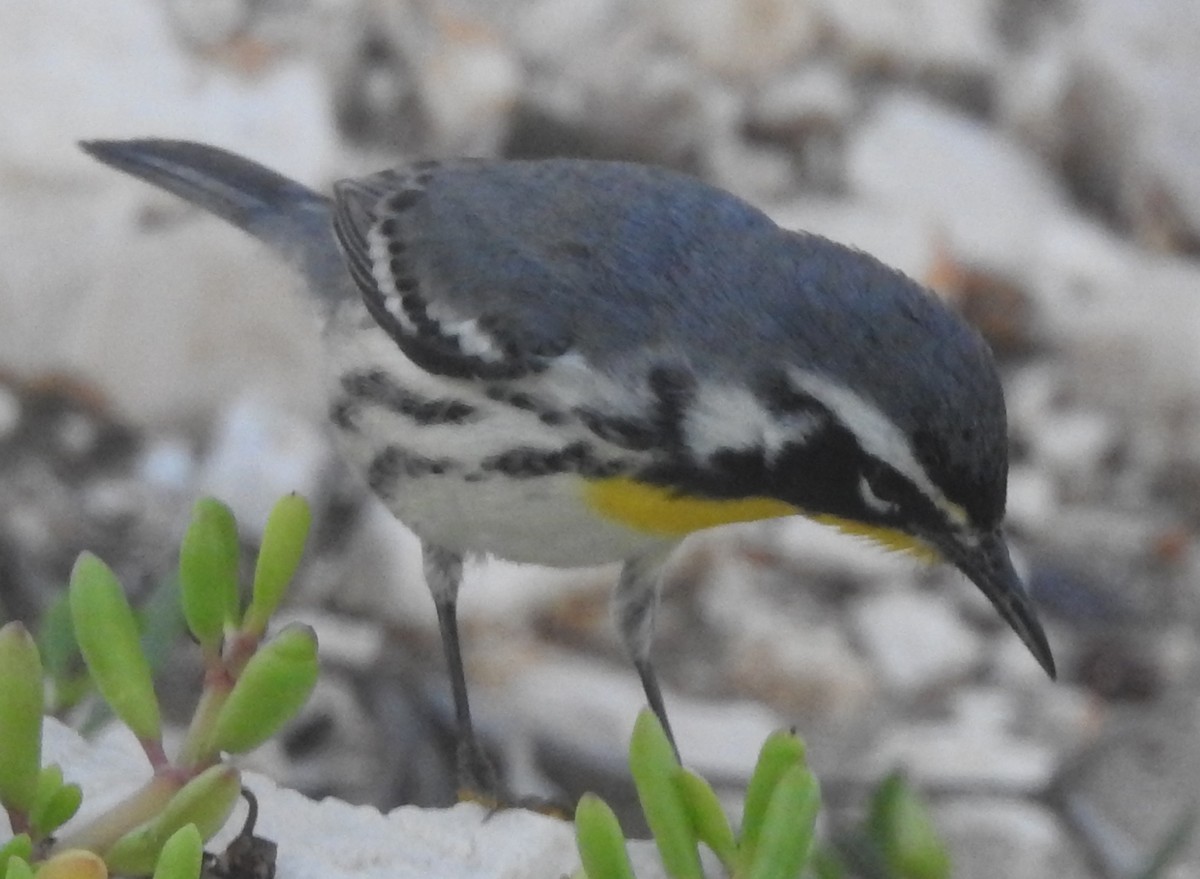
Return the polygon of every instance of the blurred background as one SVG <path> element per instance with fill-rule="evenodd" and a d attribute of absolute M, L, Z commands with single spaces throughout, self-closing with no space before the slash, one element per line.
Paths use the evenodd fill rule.
<path fill-rule="evenodd" d="M 77 552 L 95 550 L 143 597 L 170 578 L 190 503 L 212 493 L 234 506 L 251 546 L 275 498 L 296 489 L 313 500 L 318 527 L 291 612 L 318 627 L 326 673 L 302 721 L 256 756 L 256 766 L 301 791 L 381 806 L 451 802 L 450 701 L 416 543 L 336 460 L 324 429 L 318 333 L 293 276 L 237 231 L 87 159 L 74 145 L 79 138 L 161 136 L 203 140 L 239 151 L 317 187 L 414 157 L 567 155 L 631 159 L 684 169 L 757 203 L 780 222 L 863 248 L 928 284 L 984 331 L 1005 374 L 1011 432 L 1010 533 L 1055 645 L 1062 680 L 1051 684 L 966 581 L 798 521 L 723 529 L 687 542 L 660 614 L 659 663 L 685 761 L 736 795 L 768 730 L 796 725 L 825 789 L 830 828 L 860 813 L 876 780 L 897 766 L 926 794 L 961 877 L 1132 876 L 1194 812 L 1200 784 L 1200 555 L 1200 9 L 1190 0 L 280 0 L 0 0 L 0 617 L 35 620 L 60 593 Z M 574 798 L 586 787 L 627 803 L 625 742 L 643 696 L 608 619 L 615 568 L 562 573 L 479 561 L 461 597 L 469 678 L 482 732 L 516 790 Z M 1200 848 L 1187 841 L 1162 876 L 1200 876 Z M 182 688 L 197 658 L 181 647 L 161 671 Z"/>

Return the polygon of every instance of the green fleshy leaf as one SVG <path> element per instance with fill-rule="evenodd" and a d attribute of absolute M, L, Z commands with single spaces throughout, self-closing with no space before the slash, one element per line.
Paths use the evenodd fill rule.
<path fill-rule="evenodd" d="M 316 636 L 310 627 L 294 624 L 282 630 L 250 658 L 221 708 L 213 727 L 211 746 L 214 750 L 239 753 L 251 750 L 276 733 L 280 727 L 294 716 L 304 704 L 316 683 L 319 669 Z"/>
<path fill-rule="evenodd" d="M 771 795 L 762 824 L 754 855 L 746 872 L 747 879 L 797 879 L 807 862 L 813 846 L 815 824 L 820 805 L 820 789 L 815 777 L 803 765 L 793 764 L 779 779 Z"/>
<path fill-rule="evenodd" d="M 698 838 L 714 852 L 728 871 L 732 872 L 737 862 L 737 848 L 733 832 L 715 791 L 708 782 L 688 769 L 682 768 L 675 779 L 680 791 L 680 795 L 691 820 L 693 829 Z"/>
<path fill-rule="evenodd" d="M 161 722 L 148 663 L 141 649 L 136 621 L 119 581 L 105 563 L 91 553 L 83 552 L 77 560 L 71 575 L 69 595 L 75 634 L 85 661 L 96 685 L 115 714 L 143 741 L 156 741 L 160 738 Z"/>
<path fill-rule="evenodd" d="M 651 711 L 643 710 L 636 720 L 630 746 L 630 768 L 642 808 L 667 872 L 676 879 L 704 879 L 697 846 L 697 840 L 688 811 L 683 802 L 676 779 L 681 769 L 670 743 L 660 723 Z"/>
<path fill-rule="evenodd" d="M 805 748 L 803 742 L 792 732 L 780 730 L 770 735 L 761 748 L 755 768 L 748 785 L 743 813 L 741 835 L 739 842 L 739 859 L 744 868 L 754 859 L 771 797 L 780 779 L 791 767 L 805 764 Z"/>
<path fill-rule="evenodd" d="M 33 844 L 30 835 L 26 833 L 22 833 L 13 837 L 0 846 L 0 876 L 6 876 L 9 862 L 14 859 L 28 863 L 32 858 Z"/>
<path fill-rule="evenodd" d="M 44 688 L 41 662 L 34 639 L 20 622 L 11 622 L 0 628 L 0 743 L 0 801 L 5 807 L 27 814 L 32 807 L 36 796 L 41 760 L 41 741 Z"/>
<path fill-rule="evenodd" d="M 587 793 L 580 798 L 575 814 L 575 826 L 577 845 L 585 875 L 590 879 L 635 879 L 625 843 L 625 838 L 615 815 L 605 802 L 593 794 Z"/>
<path fill-rule="evenodd" d="M 154 869 L 153 879 L 200 879 L 203 859 L 203 839 L 195 824 L 189 823 L 172 834 L 164 844 Z"/>
<path fill-rule="evenodd" d="M 26 858 L 18 856 L 13 856 L 8 859 L 5 867 L 5 879 L 33 879 L 34 875 L 32 868 Z"/>
<path fill-rule="evenodd" d="M 899 772 L 894 772 L 882 781 L 873 796 L 867 825 L 869 835 L 880 851 L 889 870 L 899 879 L 948 879 L 951 869 L 949 854 L 938 835 L 927 810 L 916 793 Z"/>
<path fill-rule="evenodd" d="M 96 689 L 87 671 L 75 637 L 69 602 L 69 593 L 65 590 L 47 609 L 41 618 L 36 636 L 45 673 L 52 684 L 45 713 L 58 715 L 78 704 Z M 86 735 L 87 730 L 85 725 L 79 730 Z"/>
<path fill-rule="evenodd" d="M 82 802 L 82 791 L 78 784 L 64 782 L 61 768 L 56 764 L 50 764 L 41 771 L 34 805 L 30 812 L 30 825 L 39 837 L 45 837 L 50 835 L 74 816 Z"/>
<path fill-rule="evenodd" d="M 136 875 L 150 874 L 154 869 L 166 841 L 185 825 L 194 824 L 202 839 L 210 838 L 225 824 L 235 805 L 240 791 L 241 777 L 235 768 L 226 764 L 217 764 L 190 781 L 174 794 L 160 813 L 150 821 L 124 835 L 103 853 L 105 862 L 113 873 Z"/>
<path fill-rule="evenodd" d="M 181 605 L 189 630 L 205 650 L 215 653 L 220 648 L 226 624 L 236 624 L 239 606 L 238 585 L 238 536 L 234 516 L 228 507 L 213 498 L 203 498 L 194 504 L 191 521 L 180 546 L 179 576 Z"/>
<path fill-rule="evenodd" d="M 244 631 L 253 635 L 261 635 L 265 630 L 270 617 L 280 604 L 300 562 L 311 523 L 311 513 L 307 501 L 299 494 L 290 494 L 280 499 L 272 509 L 265 527 L 256 565 L 251 601 L 244 618 Z"/>
<path fill-rule="evenodd" d="M 51 603 L 42 617 L 38 628 L 37 639 L 40 654 L 46 674 L 56 681 L 62 679 L 73 679 L 82 668 L 79 648 L 75 638 L 69 603 L 69 595 L 65 592 Z"/>

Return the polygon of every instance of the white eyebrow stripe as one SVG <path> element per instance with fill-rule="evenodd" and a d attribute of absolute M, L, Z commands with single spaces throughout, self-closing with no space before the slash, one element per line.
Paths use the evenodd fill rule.
<path fill-rule="evenodd" d="M 795 367 L 789 367 L 787 374 L 789 381 L 799 390 L 810 395 L 828 408 L 839 421 L 854 434 L 863 450 L 868 454 L 885 462 L 906 478 L 945 514 L 950 522 L 961 527 L 967 524 L 966 514 L 961 506 L 949 500 L 933 482 L 914 454 L 907 438 L 880 410 L 852 390 L 835 384 L 823 376 Z"/>

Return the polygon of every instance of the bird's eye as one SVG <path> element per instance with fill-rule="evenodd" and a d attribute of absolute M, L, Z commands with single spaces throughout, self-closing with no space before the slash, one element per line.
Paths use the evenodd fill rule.
<path fill-rule="evenodd" d="M 892 515 L 900 509 L 904 491 L 904 484 L 902 478 L 889 468 L 881 466 L 865 468 L 859 479 L 859 491 L 864 504 L 869 509 L 880 515 Z"/>

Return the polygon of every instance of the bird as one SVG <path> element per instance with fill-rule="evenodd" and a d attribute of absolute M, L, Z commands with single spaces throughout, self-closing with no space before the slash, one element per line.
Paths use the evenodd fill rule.
<path fill-rule="evenodd" d="M 82 141 L 89 155 L 204 209 L 259 239 L 302 275 L 321 315 L 330 422 L 340 450 L 391 512 L 419 537 L 454 699 L 459 789 L 494 790 L 495 778 L 472 722 L 456 613 L 464 558 L 481 554 L 558 568 L 621 562 L 613 603 L 616 626 L 651 708 L 676 746 L 653 660 L 654 623 L 667 559 L 687 534 L 732 522 L 803 516 L 926 560 L 951 564 L 982 592 L 1052 679 L 1056 664 L 1032 599 L 1014 566 L 1004 532 L 1008 455 L 1005 402 L 995 361 L 982 337 L 930 290 L 864 252 L 807 232 L 784 229 L 748 201 L 678 171 L 632 163 L 564 158 L 423 160 L 335 183 L 327 196 L 238 154 L 186 140 L 136 139 Z"/>

